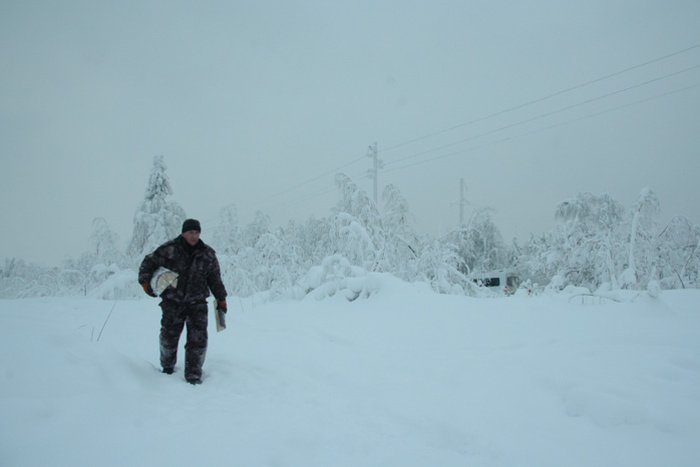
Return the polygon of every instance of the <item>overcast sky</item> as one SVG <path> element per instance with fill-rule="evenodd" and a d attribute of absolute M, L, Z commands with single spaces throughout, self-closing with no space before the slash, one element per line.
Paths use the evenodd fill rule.
<path fill-rule="evenodd" d="M 458 225 L 460 178 L 467 184 L 465 218 L 476 208 L 490 207 L 506 241 L 553 229 L 556 204 L 581 192 L 608 193 L 628 207 L 645 186 L 657 192 L 662 208 L 661 222 L 681 214 L 700 224 L 700 67 L 700 2 L 693 0 L 378 1 L 71 1 L 6 0 L 0 3 L 0 196 L 4 238 L 0 246 L 0 260 L 11 256 L 52 266 L 86 251 L 94 217 L 103 217 L 125 244 L 132 234 L 134 212 L 142 200 L 154 155 L 164 155 L 176 202 L 203 224 L 205 242 L 222 206 L 235 204 L 242 226 L 250 222 L 256 209 L 268 213 L 274 225 L 328 215 L 338 198 L 333 174 L 343 171 L 371 194 L 369 146 L 376 142 L 385 168 L 379 172 L 379 190 L 391 182 L 407 197 L 418 231 L 438 235 Z"/>

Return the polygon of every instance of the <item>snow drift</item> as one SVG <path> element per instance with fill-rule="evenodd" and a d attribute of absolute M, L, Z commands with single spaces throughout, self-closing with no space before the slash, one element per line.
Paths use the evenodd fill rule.
<path fill-rule="evenodd" d="M 18 466 L 55 465 L 141 465 L 424 466 L 580 466 L 584 465 L 695 466 L 700 462 L 700 331 L 699 290 L 663 291 L 654 298 L 646 292 L 620 293 L 616 301 L 567 292 L 533 297 L 522 294 L 507 298 L 474 298 L 434 294 L 427 286 L 407 284 L 386 275 L 371 275 L 371 291 L 349 302 L 340 282 L 331 295 L 326 288 L 301 300 L 281 300 L 265 303 L 230 298 L 227 332 L 211 333 L 203 386 L 194 387 L 183 381 L 182 353 L 174 376 L 159 373 L 157 339 L 160 315 L 156 300 L 106 301 L 87 298 L 53 298 L 0 301 L 2 380 L 0 387 L 0 464 Z M 347 281 L 348 291 L 369 290 Z"/>

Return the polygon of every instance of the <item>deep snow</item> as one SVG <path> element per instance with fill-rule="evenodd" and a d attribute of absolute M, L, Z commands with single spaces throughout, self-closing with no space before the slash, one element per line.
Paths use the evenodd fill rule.
<path fill-rule="evenodd" d="M 657 299 L 642 291 L 618 295 L 619 301 L 563 293 L 533 297 L 522 294 L 506 298 L 469 298 L 434 294 L 421 285 L 405 284 L 389 276 L 372 276 L 371 296 L 350 302 L 339 294 L 322 300 L 312 298 L 264 303 L 250 299 L 229 298 L 228 330 L 216 334 L 210 318 L 210 344 L 202 386 L 187 385 L 182 374 L 183 350 L 174 376 L 158 372 L 159 308 L 155 299 L 116 302 L 77 298 L 55 298 L 0 301 L 0 379 L 0 466 L 72 465 L 341 466 L 698 466 L 700 457 L 700 290 L 663 291 Z"/>

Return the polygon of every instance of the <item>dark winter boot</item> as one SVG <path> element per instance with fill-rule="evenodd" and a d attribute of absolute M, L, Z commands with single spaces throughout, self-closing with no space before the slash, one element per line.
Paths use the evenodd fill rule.
<path fill-rule="evenodd" d="M 174 373 L 174 368 L 163 368 L 162 373 L 170 375 Z"/>

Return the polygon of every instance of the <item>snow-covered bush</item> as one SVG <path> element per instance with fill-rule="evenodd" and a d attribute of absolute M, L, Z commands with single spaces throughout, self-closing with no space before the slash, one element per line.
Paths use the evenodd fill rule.
<path fill-rule="evenodd" d="M 137 272 L 131 269 L 115 270 L 113 267 L 108 270 L 111 272 L 103 282 L 95 288 L 89 291 L 88 296 L 94 298 L 110 300 L 123 299 L 134 299 L 142 296 L 143 292 L 137 281 Z"/>
<path fill-rule="evenodd" d="M 337 254 L 325 258 L 320 266 L 313 267 L 301 281 L 301 285 L 306 294 L 319 300 L 328 297 L 340 294 L 349 300 L 354 300 L 361 296 L 367 297 L 372 292 L 365 289 L 363 280 L 367 277 L 367 271 L 360 267 L 352 265 L 350 261 L 341 255 Z"/>
<path fill-rule="evenodd" d="M 658 236 L 658 259 L 656 263 L 656 268 L 659 277 L 651 277 L 651 279 L 658 279 L 660 284 L 664 288 L 696 288 L 700 286 L 700 226 L 695 226 L 685 217 L 679 216 L 672 219 Z"/>
<path fill-rule="evenodd" d="M 469 222 L 438 239 L 416 233 L 407 201 L 393 184 L 385 188 L 383 210 L 350 178 L 340 173 L 335 179 L 341 196 L 330 217 L 290 223 L 284 228 L 271 229 L 269 216 L 260 211 L 246 228 L 239 227 L 234 204 L 221 208 L 219 223 L 202 237 L 216 249 L 224 282 L 231 296 L 258 297 L 262 300 L 303 296 L 324 297 L 341 295 L 350 300 L 375 294 L 374 273 L 388 274 L 406 282 L 426 284 L 436 293 L 478 296 L 489 293 L 468 279 L 468 273 L 504 269 L 515 270 L 523 282 L 531 284 L 526 293 L 558 293 L 583 287 L 598 294 L 614 294 L 621 289 L 645 288 L 652 297 L 664 288 L 700 287 L 700 228 L 683 217 L 674 218 L 665 228 L 659 230 L 654 218 L 660 207 L 654 192 L 645 188 L 629 210 L 606 194 L 581 193 L 557 205 L 555 216 L 559 223 L 553 231 L 531 236 L 527 243 L 506 245 L 487 209 L 477 209 Z M 165 200 L 172 193 L 162 156 L 156 156 L 144 197 L 134 217 L 134 233 L 125 252 L 119 245 L 119 240 L 102 217 L 94 220 L 89 250 L 76 259 L 66 259 L 59 268 L 47 268 L 8 258 L 0 272 L 0 299 L 57 295 L 83 295 L 108 299 L 144 296 L 136 281 L 136 270 L 144 255 L 178 234 L 186 213 L 176 203 Z M 548 284 L 544 289 L 535 284 Z"/>

